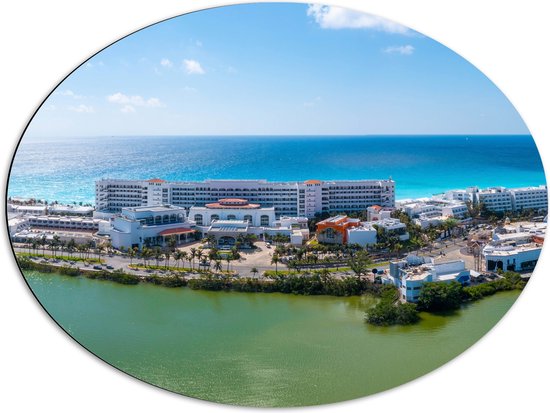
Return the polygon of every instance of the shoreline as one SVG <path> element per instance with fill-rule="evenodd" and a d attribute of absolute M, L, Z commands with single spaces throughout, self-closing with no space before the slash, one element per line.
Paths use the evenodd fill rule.
<path fill-rule="evenodd" d="M 460 300 L 455 296 L 455 302 L 435 303 L 434 308 L 420 307 L 415 304 L 401 302 L 396 296 L 397 290 L 392 286 L 373 283 L 363 278 L 350 276 L 339 279 L 332 277 L 324 278 L 319 274 L 291 274 L 272 279 L 259 279 L 247 277 L 237 278 L 211 273 L 197 273 L 199 278 L 191 278 L 174 274 L 166 275 L 155 274 L 147 276 L 126 273 L 123 269 L 113 270 L 102 269 L 98 270 L 43 263 L 37 263 L 25 258 L 16 257 L 17 263 L 26 282 L 25 270 L 40 273 L 74 277 L 83 276 L 90 279 L 113 282 L 124 285 L 150 284 L 170 288 L 180 288 L 184 287 L 196 290 L 253 293 L 277 293 L 308 296 L 323 296 L 344 297 L 370 295 L 378 302 L 365 310 L 365 323 L 377 327 L 388 327 L 396 325 L 409 325 L 418 323 L 421 319 L 420 313 L 425 313 L 444 316 L 460 310 L 466 305 L 504 291 L 523 290 L 527 282 L 517 280 L 518 273 L 505 273 L 503 278 L 493 281 L 466 287 L 460 287 L 461 295 Z M 511 274 L 510 279 L 507 274 Z"/>

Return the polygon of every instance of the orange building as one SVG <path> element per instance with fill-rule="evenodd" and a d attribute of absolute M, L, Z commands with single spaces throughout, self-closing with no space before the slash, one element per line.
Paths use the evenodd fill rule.
<path fill-rule="evenodd" d="M 317 240 L 322 243 L 343 244 L 347 244 L 347 230 L 350 228 L 360 226 L 360 220 L 355 218 L 350 218 L 344 215 L 340 215 L 323 220 L 316 225 L 316 232 Z"/>

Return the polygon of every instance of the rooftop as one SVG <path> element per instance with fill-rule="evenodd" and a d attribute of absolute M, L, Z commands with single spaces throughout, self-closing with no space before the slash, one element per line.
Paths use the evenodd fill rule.
<path fill-rule="evenodd" d="M 509 245 L 505 246 L 496 246 L 488 245 L 484 247 L 483 252 L 485 255 L 500 256 L 512 256 L 522 252 L 525 252 L 537 250 L 541 250 L 543 245 L 540 243 L 532 242 L 530 243 L 522 244 L 517 246 L 513 246 Z"/>

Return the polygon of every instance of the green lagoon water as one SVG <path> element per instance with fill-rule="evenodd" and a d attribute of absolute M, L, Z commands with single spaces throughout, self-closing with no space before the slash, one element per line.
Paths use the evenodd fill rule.
<path fill-rule="evenodd" d="M 309 297 L 278 294 L 193 291 L 187 288 L 171 289 L 149 285 L 123 286 L 115 283 L 32 272 L 27 272 L 25 276 L 31 287 L 48 312 L 77 340 L 96 355 L 131 375 L 164 388 L 189 396 L 222 403 L 256 406 L 296 406 L 330 403 L 361 397 L 395 387 L 429 372 L 455 357 L 473 344 L 497 323 L 515 301 L 519 292 L 504 292 L 472 304 L 452 315 L 442 316 L 423 314 L 420 324 L 403 327 L 371 327 L 363 322 L 364 309 L 372 303 L 368 297 Z"/>

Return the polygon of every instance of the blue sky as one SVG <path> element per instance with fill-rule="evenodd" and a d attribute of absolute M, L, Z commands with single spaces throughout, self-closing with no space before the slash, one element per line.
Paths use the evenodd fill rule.
<path fill-rule="evenodd" d="M 299 4 L 274 3 L 231 6 L 192 13 L 152 26 L 121 40 L 84 63 L 56 89 L 43 105 L 28 129 L 27 136 L 182 135 L 265 134 L 518 134 L 529 133 L 521 118 L 503 94 L 480 72 L 465 60 L 437 42 L 397 24 L 380 18 L 334 7 Z"/>

